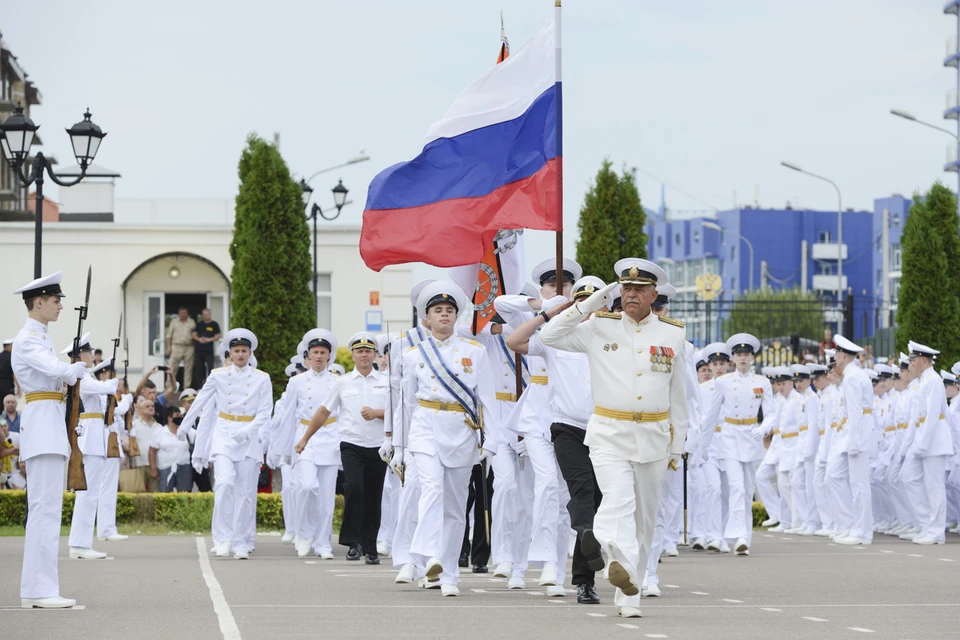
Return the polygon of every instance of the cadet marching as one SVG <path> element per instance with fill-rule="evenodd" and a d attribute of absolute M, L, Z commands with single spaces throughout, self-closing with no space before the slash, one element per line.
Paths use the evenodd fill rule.
<path fill-rule="evenodd" d="M 470 529 L 489 545 L 490 561 L 511 590 L 525 590 L 533 578 L 549 597 L 566 597 L 568 551 L 573 558 L 569 580 L 581 605 L 602 604 L 594 585 L 598 576 L 616 587 L 613 604 L 619 617 L 641 617 L 641 597 L 662 597 L 658 582 L 681 545 L 700 552 L 751 555 L 755 496 L 765 504 L 769 532 L 826 537 L 841 545 L 870 545 L 875 535 L 895 536 L 918 545 L 943 544 L 960 520 L 959 362 L 946 370 L 933 347 L 911 342 L 897 362 L 861 367 L 858 345 L 840 335 L 824 361 L 757 369 L 761 340 L 744 332 L 696 350 L 686 339 L 684 324 L 668 316 L 674 290 L 658 264 L 630 257 L 610 266 L 619 277 L 607 284 L 569 259 L 539 263 L 521 294 L 497 297 L 495 319 L 475 337 L 457 320 L 472 310 L 466 294 L 450 281 L 424 281 L 410 291 L 419 325 L 397 336 L 358 332 L 346 341 L 356 368 L 347 374 L 334 361 L 340 342 L 325 328 L 306 331 L 286 368 L 286 390 L 274 403 L 270 376 L 257 367 L 258 336 L 236 327 L 223 337 L 224 366 L 213 371 L 199 390 L 180 394 L 192 400 L 175 436 L 194 445 L 191 462 L 198 474 L 212 467 L 215 505 L 211 524 L 214 556 L 249 561 L 255 550 L 257 478 L 263 463 L 281 472 L 285 534 L 291 557 L 335 558 L 333 519 L 338 475 L 342 474 L 345 503 L 338 541 L 349 560 L 377 566 L 388 555 L 397 571 L 395 582 L 458 597 L 460 571 L 470 566 L 460 548 Z M 12 365 L 27 402 L 21 421 L 21 459 L 27 466 L 28 508 L 20 602 L 26 608 L 68 608 L 77 603 L 59 592 L 57 554 L 66 463 L 71 454 L 64 389 L 75 387 L 82 405 L 72 429 L 83 464 L 84 488 L 78 488 L 69 539 L 70 560 L 103 559 L 92 540 L 122 542 L 115 526 L 117 475 L 123 451 L 115 446 L 133 399 L 114 376 L 113 358 L 93 367 L 89 333 L 60 353 L 47 331 L 62 311 L 61 273 L 33 281 L 17 290 L 29 315 L 13 344 Z M 475 554 L 473 573 L 490 571 Z M 477 509 L 468 508 L 472 477 Z"/>

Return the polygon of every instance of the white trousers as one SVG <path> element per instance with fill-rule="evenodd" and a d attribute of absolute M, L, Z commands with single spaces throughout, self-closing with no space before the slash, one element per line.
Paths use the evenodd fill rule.
<path fill-rule="evenodd" d="M 410 546 L 417 526 L 419 505 L 421 491 L 416 462 L 412 453 L 407 453 L 404 457 L 405 470 L 404 475 L 404 483 L 400 490 L 397 508 L 396 528 L 393 536 L 392 557 L 394 567 L 401 567 L 406 564 L 415 564 L 416 560 L 410 555 Z"/>
<path fill-rule="evenodd" d="M 418 520 L 411 543 L 410 555 L 422 566 L 431 558 L 439 558 L 443 568 L 439 583 L 457 585 L 459 578 L 458 562 L 466 521 L 466 505 L 469 493 L 469 481 L 473 467 L 446 467 L 438 456 L 419 453 L 411 453 L 416 461 L 420 483 L 420 498 L 418 508 Z"/>
<path fill-rule="evenodd" d="M 97 535 L 101 538 L 117 534 L 116 521 L 116 509 L 120 466 L 121 458 L 106 458 L 104 468 L 97 507 L 96 523 Z"/>
<path fill-rule="evenodd" d="M 60 596 L 58 576 L 58 554 L 62 509 L 63 489 L 65 485 L 66 460 L 63 455 L 45 454 L 32 457 L 26 461 L 28 485 L 27 494 L 29 512 L 24 541 L 24 555 L 21 580 L 21 598 L 51 598 Z"/>
<path fill-rule="evenodd" d="M 865 453 L 860 453 L 854 456 L 847 456 L 847 468 L 850 475 L 850 495 L 852 499 L 851 505 L 853 516 L 853 521 L 850 528 L 850 535 L 867 540 L 873 540 L 873 499 L 870 493 L 870 456 Z M 941 490 L 944 485 L 941 481 Z M 939 529 L 943 532 L 943 526 Z M 939 477 L 943 478 L 942 472 Z"/>
<path fill-rule="evenodd" d="M 533 474 L 533 493 L 532 508 L 530 512 L 531 542 L 527 559 L 531 563 L 556 562 L 558 557 L 558 539 L 561 508 L 560 493 L 561 477 L 553 445 L 541 435 L 525 435 L 524 440 L 527 450 L 525 464 Z M 562 572 L 566 565 L 566 545 L 563 545 L 564 562 L 558 564 Z M 569 530 L 569 514 L 566 529 Z"/>
<path fill-rule="evenodd" d="M 728 514 L 724 532 L 724 537 L 735 542 L 738 538 L 744 538 L 749 546 L 752 540 L 753 524 L 752 502 L 754 493 L 757 462 L 744 462 L 734 459 L 726 459 L 722 461 L 728 484 Z"/>
<path fill-rule="evenodd" d="M 871 491 L 874 519 L 877 524 L 881 523 L 886 524 L 892 522 L 895 518 L 886 474 L 881 473 L 881 471 L 872 465 L 870 475 Z"/>
<path fill-rule="evenodd" d="M 297 536 L 303 540 L 312 540 L 314 549 L 317 553 L 332 552 L 332 527 L 335 504 L 335 496 L 338 465 L 317 465 L 302 456 L 294 465 L 294 470 L 298 477 L 300 490 L 297 500 L 298 513 L 297 520 Z"/>
<path fill-rule="evenodd" d="M 793 503 L 798 525 L 804 528 L 819 529 L 820 520 L 817 511 L 814 484 L 815 463 L 811 460 L 804 460 L 798 456 L 798 462 L 793 471 L 791 482 Z"/>
<path fill-rule="evenodd" d="M 904 459 L 894 456 L 889 465 L 887 475 L 888 484 L 890 488 L 893 506 L 898 520 L 901 524 L 919 525 L 916 510 L 917 503 L 913 502 L 911 497 L 900 475 L 904 464 Z"/>
<path fill-rule="evenodd" d="M 777 478 L 779 497 L 779 511 L 781 522 L 785 528 L 793 528 L 799 526 L 799 519 L 793 505 L 792 471 L 777 471 Z"/>
<path fill-rule="evenodd" d="M 297 475 L 290 464 L 281 464 L 279 468 L 281 473 L 281 496 L 285 533 L 295 534 L 296 530 L 296 518 L 297 510 L 296 505 L 297 487 Z"/>
<path fill-rule="evenodd" d="M 248 532 L 244 526 L 248 518 L 250 496 L 249 489 L 251 466 L 257 462 L 249 458 L 237 462 L 224 455 L 215 455 L 212 459 L 214 466 L 214 507 L 211 530 L 214 546 L 229 542 L 233 551 L 248 550 Z"/>
<path fill-rule="evenodd" d="M 514 529 L 524 508 L 519 499 L 517 481 L 518 462 L 516 452 L 505 444 L 491 460 L 491 465 L 494 473 L 493 492 L 491 503 L 491 558 L 493 563 L 509 562 L 513 563 L 519 558 L 515 558 L 516 544 L 518 537 L 514 535 Z"/>
<path fill-rule="evenodd" d="M 853 525 L 853 499 L 851 491 L 850 476 L 847 454 L 841 454 L 827 460 L 826 478 L 833 522 L 837 531 L 849 531 Z"/>
<path fill-rule="evenodd" d="M 722 539 L 724 530 L 723 513 L 727 505 L 727 497 L 723 495 L 722 486 L 726 484 L 725 475 L 721 473 L 718 461 L 709 459 L 700 469 L 703 478 L 701 486 L 699 505 L 698 511 L 701 524 L 696 527 L 701 535 L 709 542 Z"/>
<path fill-rule="evenodd" d="M 826 463 L 816 462 L 814 471 L 813 480 L 814 490 L 816 498 L 817 512 L 822 528 L 828 530 L 836 530 L 836 524 L 833 512 L 831 497 L 826 477 Z"/>
<path fill-rule="evenodd" d="M 92 548 L 94 529 L 106 458 L 102 456 L 83 455 L 83 466 L 86 482 L 87 490 L 76 492 L 69 539 L 69 546 L 77 548 Z"/>
<path fill-rule="evenodd" d="M 392 549 L 394 533 L 396 528 L 400 486 L 399 477 L 389 467 L 385 473 L 381 505 L 381 522 L 377 537 L 378 543 L 383 543 Z"/>
<path fill-rule="evenodd" d="M 705 516 L 706 510 L 703 502 L 704 498 L 705 485 L 703 466 L 698 467 L 690 467 L 688 471 L 689 528 L 689 539 L 692 541 L 696 539 L 705 537 Z"/>
<path fill-rule="evenodd" d="M 918 525 L 921 529 L 920 536 L 929 537 L 941 541 L 945 539 L 946 510 L 946 496 L 944 478 L 947 456 L 910 457 L 905 460 L 902 474 L 906 474 L 912 487 L 918 484 L 923 498 L 917 505 Z"/>
<path fill-rule="evenodd" d="M 250 551 L 254 549 L 255 544 L 256 524 L 257 488 L 261 465 L 260 461 L 252 458 L 247 458 L 239 464 L 236 499 L 237 503 L 235 528 L 240 542 L 240 548 Z M 234 544 L 234 550 L 239 548 Z"/>
<path fill-rule="evenodd" d="M 644 463 L 631 462 L 610 453 L 593 449 L 590 453 L 599 488 L 604 496 L 594 519 L 594 535 L 607 551 L 609 559 L 615 559 L 631 572 L 639 587 L 642 573 L 651 550 L 659 501 L 660 487 L 668 465 L 667 460 Z M 615 606 L 626 606 L 639 607 L 640 595 L 628 596 L 617 588 L 615 598 Z"/>
<path fill-rule="evenodd" d="M 758 466 L 756 473 L 756 489 L 759 493 L 769 519 L 780 522 L 784 516 L 781 512 L 781 502 L 779 488 L 776 483 L 777 479 L 777 463 L 771 464 L 765 461 Z"/>
<path fill-rule="evenodd" d="M 680 465 L 676 471 L 668 468 L 662 481 L 653 537 L 646 567 L 648 584 L 659 584 L 657 569 L 661 552 L 671 541 L 670 532 L 677 508 L 682 512 L 682 497 L 683 469 Z M 676 542 L 675 538 L 672 543 L 675 548 Z"/>

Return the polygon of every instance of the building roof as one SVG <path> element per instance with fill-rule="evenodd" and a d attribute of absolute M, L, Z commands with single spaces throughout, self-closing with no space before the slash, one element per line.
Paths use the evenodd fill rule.
<path fill-rule="evenodd" d="M 114 178 L 121 177 L 121 173 L 94 163 L 88 166 L 86 173 L 86 178 Z M 80 175 L 81 170 L 79 165 L 71 165 L 56 172 L 58 176 L 69 177 L 76 177 Z"/>

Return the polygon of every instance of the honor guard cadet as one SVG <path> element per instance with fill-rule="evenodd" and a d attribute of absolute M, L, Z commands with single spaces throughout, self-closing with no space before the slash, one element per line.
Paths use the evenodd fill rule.
<path fill-rule="evenodd" d="M 815 459 L 819 438 L 819 412 L 820 400 L 814 389 L 813 378 L 822 376 L 826 371 L 826 366 L 814 363 L 806 365 L 791 365 L 791 371 L 795 378 L 795 386 L 803 401 L 803 409 L 792 476 L 792 498 L 800 523 L 798 534 L 804 536 L 812 536 L 821 524 L 816 509 L 813 478 L 815 470 Z"/>
<path fill-rule="evenodd" d="M 389 392 L 387 376 L 373 369 L 373 360 L 378 348 L 375 337 L 367 332 L 359 332 L 351 337 L 348 343 L 355 363 L 355 369 L 338 379 L 334 387 L 312 417 L 306 431 L 296 446 L 297 454 L 305 449 L 309 441 L 335 412 L 338 416 L 337 422 L 340 432 L 340 450 L 344 476 L 344 510 L 339 542 L 348 548 L 347 560 L 358 560 L 361 553 L 366 556 L 366 564 L 379 565 L 376 539 L 380 524 L 382 490 L 386 465 L 379 452 L 384 432 L 384 415 Z"/>
<path fill-rule="evenodd" d="M 440 582 L 442 596 L 457 596 L 459 575 L 458 560 L 464 528 L 469 479 L 473 466 L 495 453 L 498 444 L 497 425 L 484 421 L 484 414 L 491 415 L 494 398 L 491 379 L 479 373 L 485 367 L 486 349 L 476 342 L 454 335 L 456 319 L 469 303 L 458 286 L 451 282 L 437 281 L 426 286 L 418 297 L 418 312 L 429 319 L 431 335 L 418 345 L 407 350 L 402 357 L 404 411 L 411 416 L 406 449 L 415 462 L 419 476 L 420 494 L 417 524 L 411 544 L 411 556 L 425 566 L 426 582 Z M 478 522 L 475 526 L 486 526 L 486 522 Z"/>
<path fill-rule="evenodd" d="M 846 521 L 841 521 L 840 526 L 848 533 L 834 538 L 836 543 L 850 546 L 871 544 L 873 535 L 872 497 L 870 483 L 870 459 L 876 452 L 873 413 L 873 388 L 870 380 L 857 361 L 857 355 L 863 349 L 838 333 L 834 339 L 836 346 L 836 367 L 842 377 L 840 389 L 841 399 L 838 426 L 832 446 L 838 456 L 833 467 L 828 463 L 827 475 L 830 483 L 837 486 L 847 483 L 850 493 L 850 518 Z"/>
<path fill-rule="evenodd" d="M 703 350 L 702 355 L 707 361 L 711 376 L 709 381 L 700 384 L 701 400 L 701 437 L 698 450 L 698 458 L 704 461 L 701 467 L 703 478 L 703 482 L 699 508 L 703 521 L 702 531 L 707 542 L 706 550 L 717 552 L 729 552 L 729 547 L 723 538 L 725 515 L 729 499 L 729 493 L 726 482 L 721 480 L 721 464 L 719 456 L 721 439 L 717 434 L 722 433 L 723 421 L 716 423 L 708 422 L 705 411 L 711 400 L 719 377 L 728 374 L 731 366 L 731 354 L 725 342 L 715 342 L 707 345 Z M 698 548 L 695 542 L 694 549 Z"/>
<path fill-rule="evenodd" d="M 29 485 L 27 496 L 29 515 L 26 527 L 21 585 L 21 603 L 24 608 L 67 608 L 76 605 L 75 600 L 61 597 L 58 578 L 58 549 L 60 533 L 65 466 L 70 450 L 65 428 L 64 384 L 72 385 L 86 374 L 86 365 L 81 362 L 67 365 L 59 359 L 47 325 L 58 320 L 62 308 L 61 272 L 35 280 L 13 292 L 21 295 L 28 311 L 28 318 L 14 340 L 11 359 L 12 368 L 21 389 L 25 395 L 26 406 L 21 417 L 20 444 L 20 460 L 25 463 Z"/>
<path fill-rule="evenodd" d="M 115 379 L 101 382 L 97 380 L 92 370 L 88 370 L 80 380 L 80 396 L 83 408 L 77 428 L 78 444 L 83 455 L 83 465 L 87 490 L 77 491 L 71 525 L 69 541 L 69 556 L 74 559 L 106 559 L 106 554 L 93 549 L 92 544 L 101 486 L 107 458 L 108 427 L 104 422 L 108 396 L 116 393 L 119 381 Z M 78 353 L 72 353 L 73 345 L 61 353 L 79 360 L 89 367 L 93 364 L 93 354 L 88 332 L 81 339 Z"/>
<path fill-rule="evenodd" d="M 183 420 L 180 429 L 189 430 L 205 410 L 216 413 L 215 422 L 211 416 L 210 460 L 214 465 L 214 508 L 212 524 L 212 535 L 217 557 L 226 557 L 233 551 L 236 559 L 248 559 L 250 549 L 245 514 L 250 498 L 247 485 L 253 477 L 253 469 L 263 457 L 258 435 L 261 428 L 269 422 L 272 405 L 272 388 L 268 374 L 247 365 L 258 344 L 256 336 L 248 329 L 236 328 L 224 335 L 224 345 L 229 348 L 231 364 L 211 372 Z M 198 445 L 193 454 L 193 465 L 205 467 L 207 462 Z M 198 429 L 198 443 L 207 424 L 205 420 Z"/>
<path fill-rule="evenodd" d="M 920 531 L 912 541 L 916 544 L 926 545 L 943 544 L 945 540 L 946 511 L 945 478 L 947 456 L 953 455 L 953 444 L 949 424 L 946 419 L 947 401 L 942 380 L 933 368 L 934 359 L 940 352 L 926 346 L 912 341 L 908 345 L 911 371 L 919 381 L 915 404 L 916 410 L 913 423 L 907 428 L 915 430 L 910 447 L 906 452 L 901 476 L 908 494 L 914 502 Z"/>
<path fill-rule="evenodd" d="M 714 435 L 719 439 L 718 455 L 728 480 L 728 515 L 724 533 L 726 539 L 735 541 L 734 548 L 737 555 L 748 555 L 753 530 L 752 505 L 757 463 L 764 458 L 763 443 L 754 437 L 752 430 L 757 424 L 761 408 L 765 417 L 776 414 L 770 382 L 766 378 L 751 372 L 755 354 L 760 350 L 760 341 L 750 334 L 742 333 L 730 337 L 726 342 L 736 368 L 733 372 L 717 378 L 712 398 L 708 406 L 704 408 L 705 424 L 716 424 L 722 426 L 719 434 L 705 430 L 703 439 L 710 441 Z"/>
<path fill-rule="evenodd" d="M 836 350 L 828 349 L 824 353 L 827 370 L 821 383 L 820 427 L 819 431 L 820 439 L 817 452 L 814 480 L 821 521 L 821 529 L 815 532 L 815 536 L 832 537 L 838 533 L 837 514 L 839 501 L 832 487 L 827 481 L 827 468 L 831 455 L 831 446 L 837 423 L 836 415 L 839 407 L 839 380 L 834 359 Z"/>
<path fill-rule="evenodd" d="M 640 617 L 639 603 L 642 572 L 652 544 L 661 484 L 668 467 L 677 468 L 684 445 L 687 427 L 685 331 L 681 322 L 652 314 L 649 307 L 656 297 L 656 285 L 667 278 L 660 266 L 646 260 L 629 258 L 618 261 L 614 267 L 620 278 L 623 314 L 605 312 L 609 296 L 617 282 L 606 286 L 552 318 L 540 332 L 542 342 L 557 349 L 586 353 L 590 365 L 594 410 L 588 424 L 585 440 L 603 497 L 594 521 L 593 534 L 608 553 L 607 577 L 616 588 L 615 603 L 620 617 Z M 584 321 L 585 316 L 601 311 L 594 318 Z"/>
<path fill-rule="evenodd" d="M 755 427 L 754 438 L 760 439 L 772 430 L 779 431 L 780 439 L 780 454 L 775 468 L 779 497 L 779 515 L 780 525 L 769 530 L 795 533 L 800 529 L 799 514 L 794 510 L 792 473 L 796 458 L 797 442 L 802 424 L 805 403 L 803 397 L 795 390 L 793 374 L 789 366 L 778 366 L 771 369 L 774 391 L 782 397 L 778 412 L 773 416 L 765 416 L 762 427 Z"/>
<path fill-rule="evenodd" d="M 916 399 L 920 384 L 910 367 L 910 360 L 908 354 L 900 353 L 900 392 L 895 410 L 896 430 L 897 435 L 891 448 L 887 478 L 894 497 L 894 506 L 901 526 L 887 530 L 891 534 L 906 540 L 912 540 L 920 534 L 920 530 L 914 498 L 906 489 L 901 473 L 905 462 L 905 455 L 912 443 L 912 436 L 916 429 L 911 429 Z"/>
<path fill-rule="evenodd" d="M 316 412 L 335 387 L 338 377 L 333 374 L 329 365 L 337 350 L 338 342 L 330 330 L 314 329 L 304 335 L 302 341 L 304 363 L 309 365 L 308 371 L 293 377 L 288 382 L 283 408 L 283 413 L 272 436 L 271 449 L 278 455 L 291 460 L 299 489 L 296 501 L 299 512 L 297 516 L 296 549 L 299 557 L 306 557 L 312 550 L 323 559 L 333 559 L 332 546 L 332 532 L 337 474 L 340 464 L 340 435 L 336 412 L 327 418 L 322 430 L 315 435 L 299 453 L 295 449 L 296 442 L 302 438 Z M 350 560 L 359 560 L 359 554 L 351 554 Z"/>

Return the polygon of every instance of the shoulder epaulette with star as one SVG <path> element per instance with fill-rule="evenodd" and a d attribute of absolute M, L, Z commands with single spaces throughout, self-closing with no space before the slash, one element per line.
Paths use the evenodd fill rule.
<path fill-rule="evenodd" d="M 680 328 L 684 328 L 685 326 L 684 322 L 676 319 L 665 316 L 658 316 L 659 320 L 661 321 Z"/>
<path fill-rule="evenodd" d="M 595 313 L 595 317 L 599 318 L 616 319 L 621 319 L 622 315 L 620 312 L 604 311 L 599 312 Z"/>

